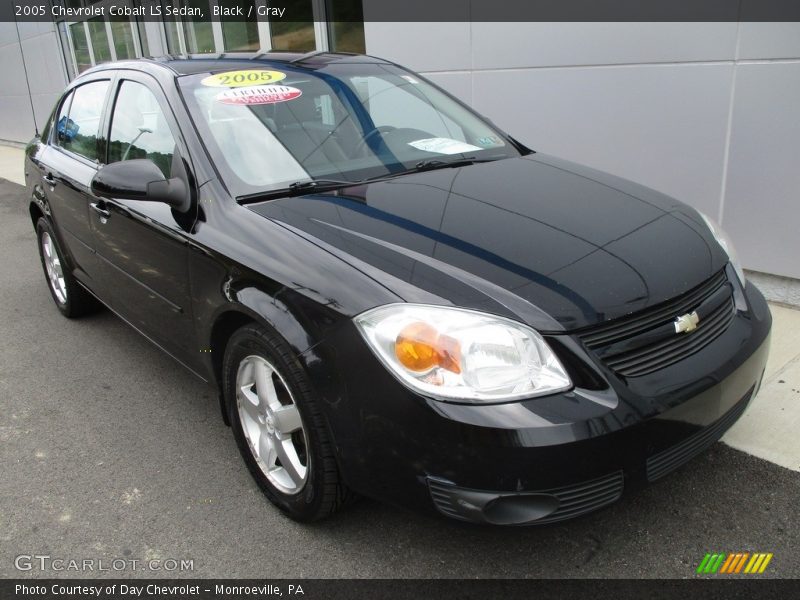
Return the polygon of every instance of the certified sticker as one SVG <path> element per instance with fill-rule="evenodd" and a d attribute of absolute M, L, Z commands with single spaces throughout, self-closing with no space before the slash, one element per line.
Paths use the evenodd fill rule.
<path fill-rule="evenodd" d="M 205 78 L 201 82 L 202 85 L 213 87 L 240 87 L 270 84 L 276 83 L 286 78 L 286 74 L 281 72 L 268 70 L 259 70 L 244 70 L 232 71 L 211 75 Z"/>
<path fill-rule="evenodd" d="M 225 104 L 238 105 L 250 105 L 273 104 L 287 101 L 295 99 L 302 95 L 302 91 L 294 87 L 281 85 L 269 85 L 265 86 L 259 86 L 243 87 L 226 90 L 219 93 L 214 99 Z"/>

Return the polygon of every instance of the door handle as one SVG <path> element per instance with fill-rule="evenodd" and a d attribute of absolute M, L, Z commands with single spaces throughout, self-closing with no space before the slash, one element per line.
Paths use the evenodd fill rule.
<path fill-rule="evenodd" d="M 57 181 L 50 172 L 47 175 L 43 176 L 43 181 L 45 181 L 48 185 L 53 186 L 57 185 Z"/>
<path fill-rule="evenodd" d="M 105 222 L 110 216 L 110 212 L 98 203 L 90 203 L 90 207 L 101 217 L 101 222 Z"/>

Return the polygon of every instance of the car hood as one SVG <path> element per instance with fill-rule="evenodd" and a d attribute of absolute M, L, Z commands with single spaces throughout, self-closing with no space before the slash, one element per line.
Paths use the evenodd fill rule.
<path fill-rule="evenodd" d="M 337 254 L 409 302 L 445 303 L 512 316 L 546 331 L 573 330 L 629 314 L 674 297 L 698 285 L 725 266 L 727 258 L 696 211 L 673 199 L 641 185 L 539 153 L 517 158 L 413 174 L 324 193 L 268 201 L 248 206 L 254 212 L 281 223 Z"/>

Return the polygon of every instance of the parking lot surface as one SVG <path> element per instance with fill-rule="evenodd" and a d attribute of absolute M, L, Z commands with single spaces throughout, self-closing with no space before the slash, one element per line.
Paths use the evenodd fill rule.
<path fill-rule="evenodd" d="M 181 576 L 270 578 L 277 577 L 691 577 L 706 552 L 771 552 L 775 555 L 763 577 L 800 577 L 800 474 L 720 444 L 670 476 L 603 511 L 572 522 L 545 527 L 487 528 L 421 516 L 365 499 L 327 522 L 302 526 L 282 516 L 263 497 L 241 461 L 229 429 L 221 421 L 215 393 L 109 312 L 78 320 L 65 320 L 54 307 L 43 277 L 22 186 L 0 180 L 0 460 L 0 577 L 88 576 L 137 577 Z M 17 571 L 14 557 L 37 554 L 66 559 L 193 560 L 191 572 L 132 570 L 119 572 Z"/>

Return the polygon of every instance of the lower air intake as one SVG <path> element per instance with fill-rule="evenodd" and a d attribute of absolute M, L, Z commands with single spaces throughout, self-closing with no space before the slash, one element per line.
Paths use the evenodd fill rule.
<path fill-rule="evenodd" d="M 694 434 L 680 443 L 647 459 L 646 468 L 648 481 L 655 481 L 681 466 L 708 448 L 721 438 L 724 434 L 738 419 L 744 412 L 755 388 L 751 388 L 739 402 L 717 421 Z"/>
<path fill-rule="evenodd" d="M 539 491 L 513 492 L 497 492 L 460 488 L 448 481 L 429 477 L 428 483 L 431 496 L 437 509 L 446 516 L 467 521 L 505 525 L 545 524 L 570 519 L 599 509 L 618 500 L 622 494 L 624 483 L 623 474 L 621 470 L 599 478 L 571 485 Z"/>

